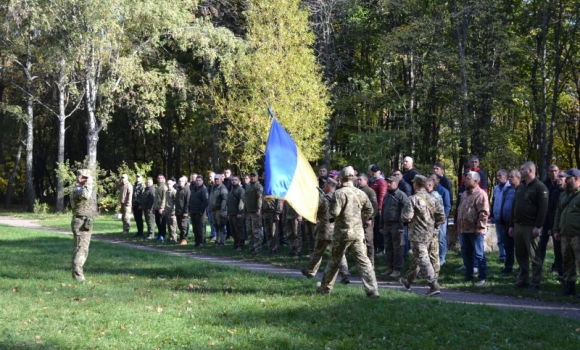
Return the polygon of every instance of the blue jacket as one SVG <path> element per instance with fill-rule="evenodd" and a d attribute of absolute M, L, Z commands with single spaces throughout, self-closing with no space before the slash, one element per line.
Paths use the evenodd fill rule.
<path fill-rule="evenodd" d="M 491 217 L 498 220 L 501 216 L 501 208 L 503 195 L 506 191 L 511 186 L 509 182 L 506 182 L 502 188 L 499 184 L 494 187 L 493 196 L 493 200 Z"/>
<path fill-rule="evenodd" d="M 445 217 L 448 218 L 452 205 L 451 203 L 450 194 L 448 190 L 440 184 L 440 185 L 435 188 L 435 189 L 441 196 L 443 200 L 443 202 Z"/>
<path fill-rule="evenodd" d="M 500 209 L 500 216 L 496 217 L 495 220 L 499 220 L 500 224 L 506 227 L 508 226 L 511 218 L 512 208 L 514 203 L 515 193 L 515 188 L 511 186 L 507 187 L 507 186 L 503 188 L 506 190 L 502 192 L 502 199 Z"/>

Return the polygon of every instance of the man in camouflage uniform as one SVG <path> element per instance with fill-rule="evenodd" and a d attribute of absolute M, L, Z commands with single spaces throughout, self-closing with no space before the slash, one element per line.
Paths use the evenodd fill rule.
<path fill-rule="evenodd" d="M 148 232 L 146 239 L 151 240 L 155 238 L 154 234 L 156 217 L 153 207 L 155 199 L 156 190 L 153 184 L 153 179 L 149 178 L 143 191 L 141 195 L 140 203 L 140 207 L 144 214 L 147 226 Z"/>
<path fill-rule="evenodd" d="M 300 257 L 302 248 L 302 235 L 300 231 L 300 224 L 303 218 L 295 211 L 288 201 L 284 201 L 284 215 L 286 219 L 285 226 L 288 231 L 288 238 L 291 249 L 290 256 L 296 259 Z"/>
<path fill-rule="evenodd" d="M 214 183 L 212 191 L 209 197 L 209 206 L 211 210 L 214 226 L 216 230 L 216 237 L 215 246 L 225 246 L 225 223 L 227 219 L 227 204 L 228 190 L 222 182 L 222 175 L 216 174 L 214 178 Z"/>
<path fill-rule="evenodd" d="M 329 212 L 331 216 L 335 218 L 335 223 L 330 260 L 327 265 L 321 282 L 317 283 L 316 289 L 319 293 L 329 294 L 333 288 L 336 277 L 344 255 L 347 250 L 351 253 L 361 277 L 367 296 L 372 297 L 379 297 L 378 288 L 373 267 L 366 254 L 366 247 L 364 241 L 364 234 L 363 221 L 369 224 L 374 210 L 372 204 L 365 193 L 354 187 L 353 181 L 355 174 L 353 167 L 349 166 L 342 169 L 339 174 L 342 187 L 336 190 L 330 202 Z"/>
<path fill-rule="evenodd" d="M 132 209 L 134 218 L 137 228 L 137 233 L 134 237 L 144 237 L 143 230 L 143 212 L 140 205 L 141 198 L 141 194 L 143 193 L 145 187 L 142 180 L 142 175 L 138 173 L 136 179 L 135 186 L 134 184 L 133 190 Z"/>
<path fill-rule="evenodd" d="M 166 196 L 168 188 L 165 182 L 166 182 L 164 175 L 160 174 L 157 179 L 158 183 L 155 194 L 154 200 L 153 209 L 155 216 L 155 221 L 158 231 L 158 240 L 162 242 L 165 238 L 166 230 L 166 218 L 164 214 L 164 210 L 166 203 Z"/>
<path fill-rule="evenodd" d="M 329 178 L 324 181 L 323 193 L 320 193 L 317 214 L 316 240 L 314 251 L 311 256 L 307 267 L 301 270 L 302 274 L 308 278 L 312 278 L 316 275 L 321 263 L 323 255 L 327 248 L 331 247 L 332 243 L 334 227 L 334 220 L 329 213 L 330 200 L 335 191 L 338 184 L 334 179 Z M 350 283 L 347 261 L 344 255 L 339 266 L 339 273 L 341 276 L 341 283 L 346 284 Z"/>
<path fill-rule="evenodd" d="M 127 174 L 122 174 L 121 179 L 116 183 L 116 187 L 119 192 L 120 209 L 123 226 L 123 234 L 128 234 L 130 230 L 130 217 L 132 208 L 133 186 L 128 180 Z"/>
<path fill-rule="evenodd" d="M 565 284 L 565 288 L 559 295 L 576 295 L 575 283 L 577 279 L 577 267 L 580 267 L 580 170 L 576 169 L 572 169 L 560 175 L 565 180 L 565 184 L 566 191 L 560 195 L 557 206 L 553 230 L 555 240 L 561 240 L 561 246 L 563 261 L 562 266 Z"/>
<path fill-rule="evenodd" d="M 277 237 L 278 230 L 277 230 L 283 208 L 282 201 L 276 198 L 264 198 L 262 205 L 262 215 L 264 222 L 264 232 L 268 241 L 269 250 L 269 254 L 272 255 L 278 254 L 279 245 L 280 241 L 278 235 Z"/>
<path fill-rule="evenodd" d="M 373 207 L 373 215 L 371 221 L 373 221 L 377 215 L 378 210 L 378 206 L 377 195 L 374 189 L 368 186 L 368 176 L 365 174 L 359 174 L 358 179 L 358 188 L 364 192 L 368 197 Z M 365 242 L 367 249 L 367 254 L 373 266 L 374 266 L 374 226 L 373 222 L 369 225 L 363 222 L 363 227 L 365 231 Z M 384 247 L 379 247 L 381 251 Z"/>
<path fill-rule="evenodd" d="M 260 253 L 262 246 L 262 216 L 261 218 L 263 199 L 263 186 L 258 181 L 258 176 L 257 172 L 253 171 L 250 174 L 250 183 L 246 188 L 244 195 L 244 201 L 246 221 L 246 232 L 250 239 L 250 250 L 254 253 Z"/>
<path fill-rule="evenodd" d="M 163 212 L 165 217 L 165 221 L 169 232 L 169 237 L 166 243 L 173 244 L 177 244 L 177 239 L 176 230 L 177 222 L 175 210 L 176 190 L 174 187 L 175 183 L 175 178 L 170 178 L 167 182 L 167 188 L 165 202 L 165 206 Z"/>
<path fill-rule="evenodd" d="M 243 197 L 245 192 L 240 183 L 240 180 L 238 176 L 231 176 L 231 190 L 228 194 L 227 205 L 227 210 L 229 226 L 234 242 L 233 248 L 237 251 L 242 251 L 245 243 L 243 227 L 242 227 L 244 219 L 244 204 Z"/>
<path fill-rule="evenodd" d="M 180 238 L 179 245 L 187 245 L 187 241 L 189 233 L 189 212 L 190 190 L 190 186 L 187 182 L 187 178 L 183 176 L 178 179 L 178 189 L 176 194 L 175 205 L 175 210 L 177 221 L 177 225 L 179 229 L 180 233 Z"/>
<path fill-rule="evenodd" d="M 72 259 L 72 277 L 78 281 L 85 281 L 83 270 L 83 266 L 88 256 L 90 242 L 92 231 L 93 221 L 95 214 L 95 207 L 93 201 L 93 190 L 94 186 L 90 171 L 86 169 L 82 169 L 77 172 L 77 183 L 74 187 L 71 196 L 71 205 L 73 213 L 71 224 L 72 231 L 74 238 L 74 245 Z"/>
<path fill-rule="evenodd" d="M 434 233 L 430 243 L 428 247 L 429 257 L 434 270 L 436 276 L 438 276 L 440 271 L 439 246 L 439 237 L 438 233 L 439 231 L 439 227 L 434 227 Z M 434 198 L 435 198 L 438 204 L 443 208 L 443 199 L 440 194 L 436 191 L 434 191 L 435 182 L 430 176 L 427 180 L 426 187 L 427 192 Z"/>
<path fill-rule="evenodd" d="M 430 288 L 426 295 L 431 296 L 440 294 L 440 287 L 437 281 L 437 277 L 429 258 L 428 247 L 433 239 L 434 231 L 434 227 L 438 227 L 444 223 L 445 219 L 443 207 L 437 203 L 436 199 L 427 193 L 425 187 L 427 183 L 427 178 L 421 175 L 415 175 L 413 181 L 413 187 L 415 194 L 411 196 L 405 205 L 401 214 L 403 221 L 408 223 L 409 239 L 413 255 L 413 258 L 405 279 L 401 277 L 400 282 L 407 290 L 411 290 L 411 286 L 417 274 L 420 270 L 426 279 Z"/>
<path fill-rule="evenodd" d="M 315 247 L 315 243 L 316 235 L 315 237 L 316 227 L 316 223 L 313 223 L 307 220 L 303 220 L 302 222 L 304 235 L 304 240 L 306 240 L 308 247 L 308 251 L 310 255 L 313 254 Z"/>

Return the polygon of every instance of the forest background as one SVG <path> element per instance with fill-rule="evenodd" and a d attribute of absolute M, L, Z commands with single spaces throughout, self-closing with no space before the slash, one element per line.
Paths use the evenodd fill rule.
<path fill-rule="evenodd" d="M 442 161 L 448 176 L 456 182 L 469 155 L 476 155 L 492 181 L 498 168 L 516 169 L 525 160 L 537 162 L 542 179 L 552 162 L 564 169 L 580 166 L 580 32 L 580 5 L 579 1 L 439 0 L 424 1 L 410 0 L 218 0 L 202 2 L 191 0 L 103 0 L 96 2 L 76 0 L 0 0 L 2 23 L 0 41 L 0 191 L 7 207 L 20 203 L 30 211 L 39 207 L 65 211 L 74 169 L 87 165 L 100 177 L 100 209 L 113 209 L 116 203 L 113 183 L 120 173 L 175 176 L 221 171 L 228 166 L 235 173 L 261 170 L 270 120 L 266 106 L 270 106 L 315 169 L 323 164 L 331 169 L 350 164 L 364 171 L 369 163 L 379 164 L 386 172 L 399 167 L 404 156 L 411 155 L 419 171 L 430 174 L 434 161 Z"/>

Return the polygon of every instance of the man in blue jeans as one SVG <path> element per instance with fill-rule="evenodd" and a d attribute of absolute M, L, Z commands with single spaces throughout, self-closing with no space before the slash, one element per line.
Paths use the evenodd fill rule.
<path fill-rule="evenodd" d="M 494 188 L 493 195 L 492 208 L 490 217 L 494 220 L 496 230 L 497 238 L 497 243 L 499 251 L 499 263 L 505 263 L 506 258 L 506 254 L 504 246 L 504 238 L 507 233 L 506 231 L 505 233 L 503 227 L 500 223 L 502 199 L 504 194 L 510 188 L 510 184 L 507 180 L 508 175 L 506 169 L 499 169 L 496 174 L 497 184 Z"/>
<path fill-rule="evenodd" d="M 486 283 L 487 273 L 487 266 L 484 251 L 484 241 L 489 213 L 489 205 L 487 193 L 479 187 L 480 176 L 477 172 L 469 171 L 465 177 L 465 191 L 461 196 L 460 204 L 458 208 L 458 213 L 457 228 L 462 240 L 462 252 L 466 269 L 464 282 L 472 282 L 474 279 L 474 272 L 473 268 L 474 256 L 477 261 L 479 273 L 478 280 L 475 284 L 477 286 L 482 286 Z"/>
<path fill-rule="evenodd" d="M 439 253 L 440 267 L 446 262 L 447 244 L 447 229 L 448 219 L 450 212 L 452 204 L 451 205 L 450 194 L 448 190 L 440 184 L 442 177 L 434 172 L 430 177 L 434 184 L 434 190 L 442 197 L 445 216 L 445 223 L 441 225 L 438 232 L 439 248 Z"/>

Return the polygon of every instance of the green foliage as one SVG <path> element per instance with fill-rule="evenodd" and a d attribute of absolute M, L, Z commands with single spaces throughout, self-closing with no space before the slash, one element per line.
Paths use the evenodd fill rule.
<path fill-rule="evenodd" d="M 47 214 L 50 210 L 50 206 L 46 203 L 42 203 L 41 204 L 40 199 L 37 198 L 34 203 L 33 210 L 34 213 L 36 214 L 43 215 Z"/>

